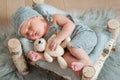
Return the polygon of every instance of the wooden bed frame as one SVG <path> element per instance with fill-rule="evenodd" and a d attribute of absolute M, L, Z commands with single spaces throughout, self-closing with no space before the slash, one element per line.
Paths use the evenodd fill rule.
<path fill-rule="evenodd" d="M 97 80 L 97 78 L 103 66 L 103 65 L 108 57 L 109 57 L 111 51 L 113 50 L 114 52 L 115 49 L 116 41 L 119 34 L 120 28 L 120 24 L 117 20 L 113 19 L 109 20 L 108 23 L 107 30 L 111 33 L 111 37 L 110 41 L 108 41 L 104 49 L 102 54 L 101 54 L 99 58 L 94 65 L 95 66 L 90 67 L 92 66 L 88 66 L 84 67 L 83 71 L 82 80 Z"/>
<path fill-rule="evenodd" d="M 108 41 L 105 48 L 104 49 L 102 54 L 101 54 L 99 58 L 93 66 L 88 66 L 84 67 L 82 74 L 82 80 L 97 80 L 97 78 L 103 66 L 103 65 L 108 57 L 109 57 L 110 52 L 113 50 L 115 50 L 116 41 L 119 34 L 120 28 L 120 24 L 117 20 L 113 19 L 111 20 L 109 20 L 108 23 L 107 29 L 111 34 L 112 37 L 111 37 L 110 41 Z M 22 50 L 20 42 L 19 43 L 18 39 L 11 39 L 8 41 L 8 45 L 10 52 L 12 55 L 13 60 L 18 70 L 21 74 L 25 75 L 29 73 L 28 69 L 27 71 L 28 68 L 26 64 L 26 62 L 22 54 Z M 35 4 L 37 3 L 41 3 L 44 4 L 44 0 L 33 0 L 33 4 L 34 2 L 33 6 Z M 24 61 L 20 63 L 16 63 L 16 60 L 18 60 L 21 59 Z M 21 68 L 21 64 L 24 64 L 23 68 Z M 15 45 L 14 43 L 15 43 L 16 43 Z M 13 47 L 13 43 L 14 45 Z"/>

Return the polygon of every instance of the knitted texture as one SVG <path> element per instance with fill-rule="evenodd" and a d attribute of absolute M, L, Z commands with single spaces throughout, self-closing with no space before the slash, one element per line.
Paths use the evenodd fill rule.
<path fill-rule="evenodd" d="M 22 24 L 26 21 L 33 17 L 37 16 L 41 16 L 38 12 L 34 10 L 30 7 L 26 6 L 28 7 L 23 6 L 23 7 L 18 8 L 16 12 L 14 13 L 12 17 L 14 26 L 16 28 L 18 35 L 19 36 L 20 36 L 20 32 L 19 32 Z"/>

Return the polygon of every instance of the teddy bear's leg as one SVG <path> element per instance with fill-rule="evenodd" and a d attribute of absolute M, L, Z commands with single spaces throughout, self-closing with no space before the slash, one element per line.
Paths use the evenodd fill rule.
<path fill-rule="evenodd" d="M 44 56 L 46 60 L 46 61 L 51 62 L 53 62 L 53 58 L 46 52 L 45 51 Z"/>
<path fill-rule="evenodd" d="M 58 55 L 57 60 L 59 64 L 62 69 L 66 69 L 67 67 L 68 66 L 66 61 L 65 61 L 63 57 L 59 56 Z"/>

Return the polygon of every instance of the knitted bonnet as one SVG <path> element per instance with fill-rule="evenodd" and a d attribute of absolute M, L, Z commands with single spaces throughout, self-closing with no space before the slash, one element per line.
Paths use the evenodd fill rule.
<path fill-rule="evenodd" d="M 26 21 L 33 17 L 37 16 L 41 16 L 41 14 L 40 14 L 36 11 L 31 8 L 32 7 L 25 6 L 27 7 L 23 6 L 19 8 L 18 8 L 16 12 L 14 13 L 12 17 L 14 26 L 16 31 L 17 31 L 17 35 L 20 36 L 20 29 L 22 24 Z"/>

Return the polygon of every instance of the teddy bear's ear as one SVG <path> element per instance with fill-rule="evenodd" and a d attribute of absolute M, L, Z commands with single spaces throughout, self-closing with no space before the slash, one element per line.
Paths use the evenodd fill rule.
<path fill-rule="evenodd" d="M 56 38 L 56 35 L 54 33 L 48 40 L 47 42 L 49 43 L 55 36 Z"/>

